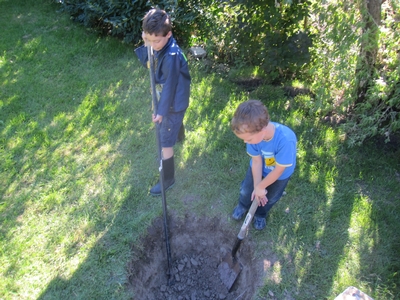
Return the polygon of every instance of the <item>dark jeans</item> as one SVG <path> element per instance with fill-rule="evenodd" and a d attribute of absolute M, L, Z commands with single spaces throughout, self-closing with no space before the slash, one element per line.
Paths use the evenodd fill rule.
<path fill-rule="evenodd" d="M 255 212 L 255 216 L 258 217 L 265 218 L 272 207 L 281 197 L 285 189 L 290 178 L 282 180 L 277 180 L 271 185 L 267 187 L 267 195 L 268 203 L 264 206 L 259 206 Z M 248 210 L 252 204 L 251 197 L 254 187 L 251 167 L 249 167 L 246 174 L 245 178 L 242 182 L 240 192 L 239 200 L 239 204 Z"/>

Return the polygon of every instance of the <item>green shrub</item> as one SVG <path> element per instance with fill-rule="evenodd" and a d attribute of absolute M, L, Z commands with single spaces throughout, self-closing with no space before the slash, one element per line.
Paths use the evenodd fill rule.
<path fill-rule="evenodd" d="M 137 44 L 141 42 L 142 20 L 147 11 L 154 7 L 158 7 L 167 11 L 171 16 L 174 28 L 174 35 L 177 37 L 180 44 L 188 45 L 193 31 L 198 27 L 196 24 L 201 24 L 202 13 L 200 13 L 207 5 L 207 1 L 198 1 L 200 0 L 186 1 L 169 0 L 159 1 L 135 0 L 130 1 L 124 0 L 58 0 L 57 2 L 61 3 L 64 11 L 71 15 L 74 20 L 81 23 L 85 26 L 94 29 L 103 34 L 115 36 L 122 39 L 128 43 Z"/>
<path fill-rule="evenodd" d="M 173 24 L 174 37 L 175 37 L 180 45 L 185 47 L 197 44 L 197 41 L 195 37 L 195 32 L 203 37 L 209 28 L 209 25 L 207 20 L 208 16 L 207 11 L 214 1 L 210 0 L 203 1 L 199 0 L 180 1 L 176 0 L 165 0 L 163 1 L 157 2 L 157 6 L 166 10 L 170 14 Z"/>
<path fill-rule="evenodd" d="M 300 74 L 304 66 L 310 59 L 309 47 L 311 46 L 311 40 L 304 22 L 308 9 L 308 1 L 284 1 L 280 3 L 271 0 L 245 1 L 226 2 L 215 1 L 209 4 L 203 23 L 197 27 L 197 35 L 207 46 L 208 51 L 216 62 L 231 65 L 240 68 L 250 65 L 261 67 L 267 73 L 270 81 L 280 80 L 291 77 L 295 74 Z"/>
<path fill-rule="evenodd" d="M 64 10 L 71 15 L 74 20 L 79 22 L 88 27 L 93 28 L 102 33 L 123 38 L 125 42 L 131 42 L 136 43 L 140 41 L 141 37 L 141 20 L 145 14 L 151 7 L 149 2 L 145 0 L 131 0 L 133 1 L 119 0 L 110 1 L 104 0 L 60 0 Z"/>
<path fill-rule="evenodd" d="M 311 40 L 301 22 L 307 15 L 307 2 L 295 1 L 285 1 L 279 5 L 274 0 L 242 1 L 223 2 L 214 0 L 203 1 L 199 0 L 180 1 L 176 0 L 150 1 L 140 0 L 127 1 L 123 0 L 59 0 L 64 10 L 70 14 L 74 20 L 80 22 L 85 26 L 95 29 L 102 33 L 123 38 L 125 42 L 137 44 L 141 41 L 141 21 L 146 12 L 152 7 L 158 7 L 166 10 L 171 16 L 174 28 L 174 35 L 181 46 L 205 45 L 210 56 L 218 63 L 234 65 L 238 67 L 248 65 L 261 66 L 269 75 L 271 81 L 284 77 L 290 77 L 294 74 L 299 74 L 303 67 L 310 59 L 309 50 Z"/>
<path fill-rule="evenodd" d="M 375 65 L 371 71 L 360 58 L 361 46 L 364 42 L 369 40 L 369 32 L 364 30 L 365 24 L 362 17 L 363 1 L 355 1 L 360 6 L 350 7 L 347 1 L 326 2 L 323 6 L 319 1 L 314 1 L 312 13 L 314 17 L 312 27 L 316 36 L 312 49 L 312 62 L 308 71 L 311 88 L 315 94 L 313 112 L 322 118 L 328 114 L 337 114 L 347 121 L 342 126 L 347 136 L 348 144 L 353 145 L 362 144 L 365 139 L 379 135 L 389 142 L 391 135 L 400 129 L 400 63 L 399 59 L 400 47 L 400 24 L 396 20 L 400 14 L 399 8 L 395 1 L 389 1 L 386 6 L 382 6 L 382 23 L 379 27 L 378 46 L 379 50 Z M 361 100 L 357 90 L 364 85 L 368 85 L 366 94 Z"/>

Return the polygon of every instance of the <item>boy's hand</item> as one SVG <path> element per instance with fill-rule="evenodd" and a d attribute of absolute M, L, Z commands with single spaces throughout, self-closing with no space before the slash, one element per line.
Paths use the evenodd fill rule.
<path fill-rule="evenodd" d="M 158 115 L 154 115 L 153 113 L 152 117 L 152 121 L 155 123 L 161 123 L 163 118 L 163 116 L 156 114 Z"/>
<path fill-rule="evenodd" d="M 264 188 L 260 188 L 257 186 L 256 186 L 253 192 L 252 199 L 255 199 L 259 202 L 259 206 L 264 206 L 267 204 L 268 200 L 267 196 L 266 198 L 267 190 Z"/>

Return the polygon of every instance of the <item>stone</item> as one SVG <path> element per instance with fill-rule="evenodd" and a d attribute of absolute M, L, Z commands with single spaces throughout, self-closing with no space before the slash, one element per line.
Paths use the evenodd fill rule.
<path fill-rule="evenodd" d="M 207 54 L 207 53 L 203 48 L 199 47 L 191 47 L 189 50 L 189 51 L 191 54 L 192 55 L 196 58 L 205 58 Z"/>
<path fill-rule="evenodd" d="M 190 260 L 192 265 L 197 266 L 198 266 L 198 262 L 193 258 L 191 258 L 191 260 Z"/>
<path fill-rule="evenodd" d="M 335 300 L 373 300 L 372 298 L 358 289 L 352 286 L 350 286 L 343 292 L 334 299 Z"/>

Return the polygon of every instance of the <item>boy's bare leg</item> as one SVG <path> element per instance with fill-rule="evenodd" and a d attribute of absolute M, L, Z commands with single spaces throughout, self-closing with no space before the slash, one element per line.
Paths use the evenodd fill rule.
<path fill-rule="evenodd" d="M 174 155 L 174 152 L 173 147 L 168 147 L 166 148 L 162 148 L 162 159 L 165 160 L 169 159 L 170 158 Z"/>

